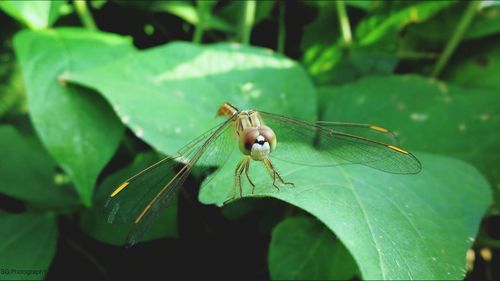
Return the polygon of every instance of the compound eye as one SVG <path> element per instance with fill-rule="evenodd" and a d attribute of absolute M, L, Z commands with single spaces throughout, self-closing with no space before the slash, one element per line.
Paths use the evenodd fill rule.
<path fill-rule="evenodd" d="M 273 130 L 269 127 L 265 126 L 261 126 L 259 129 L 259 131 L 260 135 L 264 136 L 264 137 L 269 144 L 270 146 L 271 151 L 274 151 L 275 147 L 276 149 L 277 140 L 276 136 Z"/>
<path fill-rule="evenodd" d="M 260 134 L 258 129 L 254 128 L 246 128 L 240 136 L 239 146 L 242 153 L 246 155 L 250 155 L 251 153 L 252 148 L 253 144 L 257 141 L 257 138 Z"/>

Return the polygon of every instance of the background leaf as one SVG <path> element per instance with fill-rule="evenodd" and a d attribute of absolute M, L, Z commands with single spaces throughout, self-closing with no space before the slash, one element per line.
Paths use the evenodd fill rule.
<path fill-rule="evenodd" d="M 73 191 L 67 187 L 57 186 L 54 181 L 55 177 L 55 164 L 48 154 L 33 134 L 21 134 L 15 127 L 8 125 L 2 125 L 0 128 L 0 155 L 2 155 L 2 161 L 0 161 L 0 177 L 2 180 L 0 187 L 0 192 L 19 199 L 27 201 L 40 207 L 68 207 L 77 205 L 78 201 Z"/>
<path fill-rule="evenodd" d="M 123 128 L 109 107 L 103 99 L 89 91 L 85 91 L 72 85 L 66 85 L 64 81 L 64 74 L 73 71 L 88 68 L 125 55 L 133 50 L 130 41 L 118 36 L 101 33 L 95 33 L 79 29 L 60 29 L 58 30 L 22 32 L 15 37 L 14 43 L 16 53 L 23 69 L 23 75 L 33 124 L 43 143 L 52 156 L 73 179 L 82 201 L 85 205 L 90 206 L 92 192 L 96 178 L 100 171 L 112 156 L 123 133 Z"/>
<path fill-rule="evenodd" d="M 386 2 L 377 9 L 373 11 L 373 13 L 361 21 L 357 26 L 355 32 L 356 36 L 359 40 L 361 45 L 367 45 L 376 43 L 381 40 L 385 40 L 395 35 L 407 25 L 410 23 L 423 21 L 431 17 L 443 9 L 453 4 L 453 1 L 436 1 L 416 2 L 408 1 L 406 2 Z"/>
<path fill-rule="evenodd" d="M 158 1 L 153 3 L 152 2 L 150 9 L 153 11 L 163 12 L 164 11 L 172 14 L 177 16 L 181 18 L 185 21 L 193 25 L 198 25 L 200 21 L 196 6 L 191 3 L 187 2 L 179 1 Z M 212 29 L 230 32 L 234 32 L 235 27 L 227 22 L 223 19 L 209 12 L 206 16 L 204 24 L 205 29 Z"/>
<path fill-rule="evenodd" d="M 102 208 L 112 191 L 127 178 L 129 178 L 138 172 L 153 164 L 162 158 L 153 153 L 144 153 L 138 155 L 132 164 L 114 173 L 108 177 L 98 186 L 94 199 L 94 205 L 98 207 L 82 211 L 80 224 L 83 230 L 92 237 L 100 241 L 115 245 L 124 245 L 128 234 L 132 225 L 122 224 L 109 224 L 105 219 Z M 157 219 L 150 231 L 149 230 L 141 241 L 147 241 L 164 237 L 177 237 L 177 205 L 175 199 L 169 206 Z M 173 172 L 170 171 L 173 177 Z"/>
<path fill-rule="evenodd" d="M 357 267 L 355 262 L 348 251 L 338 239 L 320 222 L 314 219 L 306 217 L 289 217 L 276 226 L 273 231 L 269 252 L 268 263 L 272 280 L 349 280 L 353 278 L 357 272 Z"/>
<path fill-rule="evenodd" d="M 334 2 L 319 2 L 318 15 L 314 21 L 305 27 L 304 36 L 301 42 L 301 48 L 303 51 L 302 61 L 305 67 L 314 80 L 317 85 L 322 85 L 343 84 L 357 79 L 366 75 L 385 74 L 393 73 L 399 60 L 399 55 L 395 44 L 387 46 L 361 46 L 355 38 L 351 45 L 347 48 L 341 38 L 337 8 Z"/>
<path fill-rule="evenodd" d="M 446 42 L 454 31 L 460 19 L 460 14 L 464 12 L 466 2 L 461 2 L 449 8 L 451 9 L 444 9 L 427 21 L 422 22 L 417 24 L 413 24 L 408 27 L 408 35 L 415 36 L 420 40 L 424 40 L 429 42 Z M 462 40 L 471 40 L 494 34 L 500 32 L 500 6 L 493 4 L 489 5 L 485 0 L 484 7 L 478 11 L 464 35 Z"/>
<path fill-rule="evenodd" d="M 245 4 L 244 1 L 232 1 L 226 5 L 217 10 L 217 8 L 214 12 L 218 17 L 225 20 L 229 25 L 233 26 L 233 30 L 239 29 L 242 22 L 242 16 L 244 9 Z M 277 1 L 271 0 L 267 1 L 256 1 L 256 5 L 254 19 L 254 24 L 257 24 L 262 21 L 269 17 L 276 2 Z"/>
<path fill-rule="evenodd" d="M 393 130 L 399 135 L 402 146 L 429 152 L 444 154 L 460 158 L 473 164 L 486 174 L 494 187 L 500 183 L 500 169 L 497 156 L 491 151 L 500 151 L 500 137 L 497 133 L 500 129 L 500 96 L 497 92 L 484 90 L 458 87 L 442 82 L 416 76 L 389 76 L 387 77 L 368 77 L 349 85 L 333 88 L 325 88 L 321 90 L 323 97 L 328 99 L 322 119 L 327 120 L 368 123 L 376 123 Z"/>
<path fill-rule="evenodd" d="M 22 86 L 22 82 L 21 73 L 16 65 L 12 63 L 5 63 L 0 66 L 0 93 L 2 94 L 0 97 L 0 118 L 10 113 L 17 111 L 28 111 L 25 107 L 25 99 L 24 90 Z"/>
<path fill-rule="evenodd" d="M 12 46 L 12 38 L 17 30 L 11 25 L 16 25 L 12 20 L 10 24 L 2 24 L 2 28 L 0 30 L 0 107 L 0 118 L 15 114 L 20 111 L 27 112 L 26 99 L 23 86 L 22 85 L 22 74 L 16 60 Z"/>
<path fill-rule="evenodd" d="M 219 44 L 203 46 L 178 42 L 134 54 L 108 65 L 82 72 L 73 72 L 67 77 L 72 81 L 98 90 L 111 104 L 121 119 L 136 135 L 161 152 L 172 155 L 180 148 L 205 131 L 223 121 L 214 117 L 217 110 L 224 102 L 228 101 L 243 109 L 258 107 L 268 111 L 285 113 L 305 119 L 313 120 L 315 115 L 316 92 L 305 72 L 294 62 L 265 49 L 243 46 L 235 44 Z"/>
<path fill-rule="evenodd" d="M 2 237 L 0 244 L 0 280 L 43 280 L 47 272 L 56 250 L 57 234 L 57 223 L 55 217 L 52 213 L 35 213 L 13 214 L 0 213 L 0 237 Z"/>
<path fill-rule="evenodd" d="M 17 20 L 23 23 L 32 29 L 41 29 L 49 27 L 56 21 L 59 16 L 59 8 L 66 3 L 63 1 L 26 1 L 4 0 L 0 2 L 0 8 L 5 12 Z"/>
<path fill-rule="evenodd" d="M 470 50 L 466 50 L 461 54 L 457 54 L 456 60 L 449 65 L 443 74 L 443 78 L 458 85 L 475 88 L 484 88 L 498 91 L 500 88 L 500 81 L 498 78 L 498 74 L 500 70 L 500 50 L 499 46 L 500 41 L 495 41 L 483 48 L 477 49 L 473 52 Z"/>
<path fill-rule="evenodd" d="M 256 195 L 251 195 L 249 184 L 243 180 L 245 196 L 270 196 L 287 202 L 303 209 L 315 216 L 334 232 L 352 254 L 364 279 L 462 279 L 465 274 L 465 253 L 474 240 L 482 216 L 491 201 L 491 193 L 487 181 L 472 167 L 460 161 L 444 157 L 422 154 L 417 154 L 424 167 L 419 175 L 396 175 L 382 172 L 359 165 L 317 168 L 295 165 L 288 162 L 274 161 L 275 165 L 286 180 L 294 183 L 295 187 L 282 187 L 280 192 L 276 191 L 269 176 L 261 163 L 253 163 L 250 175 L 256 185 Z M 221 204 L 231 197 L 234 169 L 235 165 L 224 165 L 216 176 L 202 185 L 199 197 L 201 202 L 208 204 Z M 310 155 L 318 155 L 316 151 L 310 147 Z"/>

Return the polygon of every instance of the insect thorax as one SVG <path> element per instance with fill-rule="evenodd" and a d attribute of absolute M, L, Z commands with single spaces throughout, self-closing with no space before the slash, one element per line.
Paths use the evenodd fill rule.
<path fill-rule="evenodd" d="M 264 125 L 260 116 L 257 111 L 251 110 L 244 110 L 239 112 L 234 124 L 235 130 L 235 132 L 237 136 L 241 136 L 241 135 L 245 129 L 250 128 L 259 128 Z"/>

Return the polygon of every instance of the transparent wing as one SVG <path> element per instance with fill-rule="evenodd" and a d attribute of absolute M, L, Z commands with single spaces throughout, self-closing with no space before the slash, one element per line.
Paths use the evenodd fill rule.
<path fill-rule="evenodd" d="M 395 133 L 384 127 L 377 125 L 373 124 L 355 123 L 339 122 L 325 121 L 317 121 L 316 124 L 318 126 L 353 135 L 360 136 L 369 139 L 392 145 L 399 146 L 399 141 Z"/>
<path fill-rule="evenodd" d="M 110 194 L 104 208 L 104 212 L 108 223 L 133 223 L 148 203 L 152 201 L 154 197 L 158 192 L 160 188 L 164 186 L 175 174 L 174 169 L 183 165 L 178 162 L 176 157 L 167 157 L 140 172 L 123 183 Z"/>
<path fill-rule="evenodd" d="M 362 164 L 386 172 L 400 174 L 411 174 L 418 173 L 421 169 L 421 165 L 414 155 L 403 149 L 397 146 L 331 129 L 304 121 L 269 113 L 260 112 L 262 119 L 265 124 L 273 129 L 277 137 L 277 146 L 270 156 L 272 158 L 304 165 L 315 166 L 327 166 L 347 164 Z M 305 149 L 306 146 L 314 146 L 318 153 L 311 153 L 311 149 Z"/>
<path fill-rule="evenodd" d="M 234 149 L 237 145 L 231 124 L 232 119 L 228 119 L 220 125 L 206 132 L 181 149 L 176 157 L 167 157 L 137 174 L 124 182 L 111 193 L 103 209 L 108 223 L 132 223 L 133 227 L 127 240 L 128 247 L 135 244 L 151 226 L 152 222 L 169 203 L 192 170 L 194 164 L 202 164 L 205 168 L 222 165 L 227 160 Z"/>

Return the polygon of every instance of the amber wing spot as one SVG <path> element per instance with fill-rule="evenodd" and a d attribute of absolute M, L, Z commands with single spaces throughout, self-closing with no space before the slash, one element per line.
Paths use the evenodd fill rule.
<path fill-rule="evenodd" d="M 123 183 L 119 186 L 111 193 L 110 197 L 113 197 L 123 190 L 129 183 L 130 182 L 125 182 Z"/>
<path fill-rule="evenodd" d="M 409 154 L 409 152 L 401 148 L 391 145 L 387 145 L 387 147 L 391 149 L 405 154 Z"/>
<path fill-rule="evenodd" d="M 388 131 L 388 129 L 375 125 L 371 125 L 369 128 L 373 130 L 385 133 L 389 132 Z"/>

